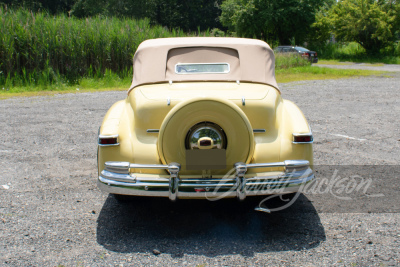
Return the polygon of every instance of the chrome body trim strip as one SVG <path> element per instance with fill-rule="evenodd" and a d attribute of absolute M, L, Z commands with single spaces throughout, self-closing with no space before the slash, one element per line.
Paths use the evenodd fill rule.
<path fill-rule="evenodd" d="M 278 194 L 296 192 L 301 189 L 303 185 L 313 181 L 315 177 L 312 170 L 309 166 L 309 162 L 304 160 L 289 160 L 282 162 L 250 164 L 240 163 L 236 163 L 234 167 L 236 172 L 235 175 L 228 176 L 220 178 L 179 178 L 180 164 L 176 163 L 172 163 L 168 165 L 157 165 L 135 164 L 127 162 L 105 162 L 105 168 L 98 177 L 98 185 L 101 190 L 110 193 L 140 196 L 148 196 L 169 197 L 170 201 L 174 201 L 178 198 L 203 198 L 236 197 L 240 200 L 244 200 L 248 196 Z M 284 167 L 285 171 L 270 173 L 272 175 L 246 174 L 249 168 L 269 168 L 271 167 Z M 160 175 L 151 175 L 147 176 L 140 173 L 130 173 L 131 169 L 166 169 L 170 174 Z"/>
<path fill-rule="evenodd" d="M 145 132 L 150 133 L 159 133 L 160 130 L 158 129 L 147 129 L 147 131 Z"/>

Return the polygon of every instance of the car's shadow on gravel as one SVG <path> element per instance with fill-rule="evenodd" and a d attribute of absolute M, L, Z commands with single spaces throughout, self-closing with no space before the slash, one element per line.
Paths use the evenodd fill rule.
<path fill-rule="evenodd" d="M 244 256 L 251 256 L 259 252 L 275 251 L 302 250 L 316 247 L 325 240 L 325 232 L 316 210 L 306 196 L 301 195 L 295 203 L 287 209 L 270 214 L 253 211 L 260 199 L 248 198 L 244 203 L 239 203 L 236 199 L 215 201 L 195 200 L 179 200 L 174 204 L 167 199 L 155 198 L 134 198 L 128 203 L 119 203 L 113 196 L 109 195 L 99 215 L 97 223 L 97 242 L 109 250 L 124 253 L 138 252 L 147 253 L 159 252 L 169 254 L 173 257 L 181 257 L 185 254 L 192 254 L 209 256 L 240 254 Z"/>

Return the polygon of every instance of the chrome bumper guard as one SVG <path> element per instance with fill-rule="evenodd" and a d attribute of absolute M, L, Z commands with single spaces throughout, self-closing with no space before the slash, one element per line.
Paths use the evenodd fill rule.
<path fill-rule="evenodd" d="M 105 168 L 101 173 L 99 177 L 98 184 L 100 189 L 106 192 L 120 194 L 139 196 L 152 196 L 169 197 L 170 200 L 175 201 L 178 197 L 187 198 L 209 198 L 236 197 L 240 200 L 244 200 L 248 196 L 278 194 L 296 192 L 300 190 L 302 186 L 316 179 L 313 172 L 309 166 L 309 162 L 305 160 L 287 160 L 282 162 L 268 163 L 247 164 L 239 162 L 234 165 L 235 175 L 226 175 L 221 178 L 184 178 L 179 176 L 180 164 L 176 163 L 172 163 L 168 165 L 158 165 L 136 164 L 125 162 L 105 162 Z M 169 176 L 145 176 L 139 177 L 139 173 L 130 173 L 130 169 L 163 169 L 169 171 Z M 258 176 L 246 175 L 248 169 L 259 168 L 275 168 L 277 167 L 284 167 L 284 171 L 265 176 L 266 175 Z"/>

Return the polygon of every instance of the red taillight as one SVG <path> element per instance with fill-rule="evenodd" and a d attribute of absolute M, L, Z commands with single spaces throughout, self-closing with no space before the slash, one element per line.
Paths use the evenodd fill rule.
<path fill-rule="evenodd" d="M 317 53 L 313 54 L 316 56 L 317 56 Z"/>
<path fill-rule="evenodd" d="M 303 53 L 303 56 L 309 56 L 309 54 L 307 53 Z"/>
<path fill-rule="evenodd" d="M 118 145 L 118 135 L 110 136 L 108 136 L 100 135 L 98 139 L 98 144 L 102 146 L 107 146 Z"/>
<path fill-rule="evenodd" d="M 296 143 L 311 143 L 313 142 L 313 138 L 312 134 L 293 134 L 293 142 Z"/>

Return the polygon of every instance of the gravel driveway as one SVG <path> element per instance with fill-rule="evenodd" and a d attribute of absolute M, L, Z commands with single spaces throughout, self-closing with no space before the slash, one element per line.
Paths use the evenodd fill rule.
<path fill-rule="evenodd" d="M 173 204 L 164 199 L 136 199 L 131 203 L 119 204 L 113 197 L 99 191 L 96 186 L 96 138 L 98 128 L 106 111 L 116 101 L 125 97 L 125 92 L 107 92 L 60 95 L 48 97 L 17 98 L 0 101 L 0 265 L 19 266 L 89 266 L 172 265 L 205 266 L 222 265 L 325 266 L 400 266 L 399 196 L 400 130 L 400 76 L 394 74 L 392 78 L 377 77 L 289 83 L 281 85 L 282 96 L 297 103 L 311 123 L 315 137 L 315 163 L 319 179 L 332 176 L 336 169 L 341 174 L 355 174 L 374 179 L 366 194 L 354 195 L 353 200 L 345 202 L 331 194 L 304 194 L 288 209 L 270 214 L 258 213 L 252 210 L 258 202 L 251 200 L 239 204 L 235 201 L 179 201 Z"/>

